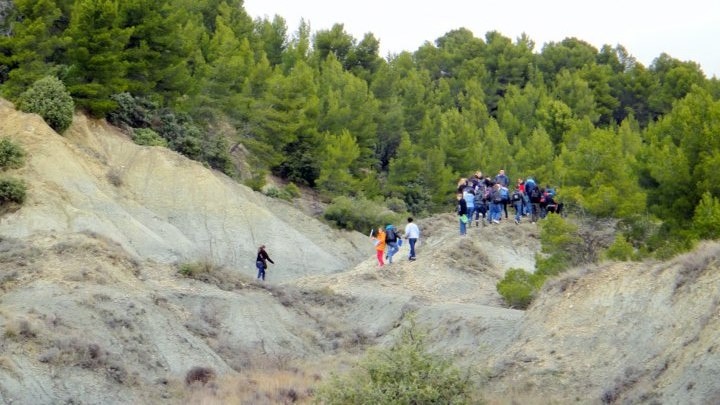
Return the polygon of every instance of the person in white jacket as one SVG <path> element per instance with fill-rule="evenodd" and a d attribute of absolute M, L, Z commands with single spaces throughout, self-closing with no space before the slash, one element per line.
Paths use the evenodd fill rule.
<path fill-rule="evenodd" d="M 416 259 L 415 245 L 419 237 L 420 233 L 418 226 L 414 223 L 412 216 L 407 218 L 408 223 L 405 228 L 404 233 L 404 237 L 408 240 L 410 248 L 410 252 L 409 259 L 412 261 Z"/>

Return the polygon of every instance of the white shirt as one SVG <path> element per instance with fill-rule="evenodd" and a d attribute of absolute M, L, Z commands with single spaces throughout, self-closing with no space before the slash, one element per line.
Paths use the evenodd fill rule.
<path fill-rule="evenodd" d="M 411 222 L 406 225 L 404 233 L 405 233 L 405 237 L 409 239 L 418 239 L 419 237 L 420 232 L 418 227 L 415 223 Z"/>

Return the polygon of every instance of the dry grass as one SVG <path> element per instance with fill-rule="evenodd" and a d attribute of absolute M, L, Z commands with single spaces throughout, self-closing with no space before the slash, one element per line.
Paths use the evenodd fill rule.
<path fill-rule="evenodd" d="M 492 268 L 492 264 L 481 244 L 481 243 L 474 238 L 464 238 L 459 241 L 456 249 L 450 251 L 448 255 L 453 262 L 450 266 L 465 272 L 473 274 L 482 272 Z"/>
<path fill-rule="evenodd" d="M 675 291 L 686 285 L 694 283 L 705 272 L 710 269 L 717 269 L 720 255 L 720 246 L 711 244 L 704 244 L 691 253 L 687 253 L 677 258 L 676 261 L 679 266 L 675 281 Z"/>
<path fill-rule="evenodd" d="M 7 338 L 19 341 L 23 341 L 37 337 L 38 331 L 36 326 L 29 320 L 25 318 L 15 318 L 9 320 L 5 325 L 4 336 Z"/>
<path fill-rule="evenodd" d="M 194 384 L 188 388 L 185 394 L 187 401 L 192 404 L 214 405 L 229 404 L 308 404 L 312 402 L 315 387 L 321 379 L 318 374 L 311 374 L 295 369 L 287 370 L 260 371 L 245 373 L 235 376 L 228 376 L 222 377 L 209 384 Z"/>

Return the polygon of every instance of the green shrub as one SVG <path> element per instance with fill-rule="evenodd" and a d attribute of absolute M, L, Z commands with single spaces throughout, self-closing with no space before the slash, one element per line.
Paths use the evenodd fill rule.
<path fill-rule="evenodd" d="M 258 192 L 262 191 L 262 190 L 266 183 L 266 172 L 258 172 L 260 173 L 255 173 L 249 178 L 244 181 L 244 184 L 249 187 L 253 190 Z"/>
<path fill-rule="evenodd" d="M 133 130 L 132 138 L 135 143 L 139 145 L 154 146 L 158 146 L 167 147 L 168 145 L 167 141 L 163 138 L 156 132 L 149 128 L 139 128 Z"/>
<path fill-rule="evenodd" d="M 472 385 L 468 376 L 463 374 L 446 359 L 428 353 L 423 334 L 417 331 L 414 326 L 403 328 L 399 340 L 389 349 L 373 350 L 347 375 L 342 377 L 335 375 L 319 389 L 316 398 L 319 403 L 330 405 L 335 404 L 462 404 L 479 403 L 472 398 Z"/>
<path fill-rule="evenodd" d="M 583 242 L 578 233 L 578 227 L 574 224 L 558 215 L 550 214 L 545 219 L 540 222 L 540 238 L 542 255 L 536 255 L 536 273 L 544 275 L 555 275 L 566 270 L 576 262 L 580 255 L 578 254 L 582 249 Z"/>
<path fill-rule="evenodd" d="M 15 203 L 20 204 L 24 203 L 26 196 L 26 184 L 21 180 L 9 178 L 2 178 L 0 181 L 0 203 Z"/>
<path fill-rule="evenodd" d="M 277 198 L 282 199 L 287 201 L 291 201 L 295 198 L 299 197 L 300 193 L 299 188 L 293 183 L 289 183 L 288 185 L 280 189 L 273 187 L 268 188 L 265 192 L 266 195 L 273 198 Z"/>
<path fill-rule="evenodd" d="M 64 132 L 71 124 L 73 119 L 74 103 L 72 98 L 62 82 L 57 77 L 47 76 L 32 84 L 28 89 L 19 96 L 18 103 L 18 108 L 25 112 L 39 114 L 46 122 L 49 126 L 59 133 Z"/>
<path fill-rule="evenodd" d="M 284 187 L 284 191 L 292 198 L 297 198 L 301 196 L 301 193 L 299 188 L 296 184 L 291 182 Z"/>
<path fill-rule="evenodd" d="M 25 153 L 20 147 L 7 138 L 0 139 L 0 170 L 13 169 L 21 167 L 24 163 Z"/>
<path fill-rule="evenodd" d="M 352 198 L 345 196 L 341 196 L 332 200 L 332 202 L 326 209 L 324 213 L 324 218 L 334 223 L 337 227 L 345 229 L 350 229 L 365 233 L 369 230 L 383 224 L 396 224 L 401 222 L 406 215 L 395 213 L 380 203 L 362 198 Z"/>
<path fill-rule="evenodd" d="M 150 127 L 157 107 L 154 103 L 142 98 L 137 98 L 127 92 L 112 95 L 111 99 L 115 101 L 117 106 L 114 110 L 109 113 L 107 118 L 110 123 L 120 127 L 141 128 Z"/>
<path fill-rule="evenodd" d="M 536 294 L 545 282 L 546 276 L 539 274 L 532 274 L 522 269 L 512 268 L 506 272 L 505 276 L 496 286 L 498 292 L 503 298 L 508 306 L 520 309 L 525 309 L 529 306 Z"/>
<path fill-rule="evenodd" d="M 634 249 L 631 243 L 622 235 L 617 235 L 612 245 L 609 246 L 605 253 L 605 257 L 610 260 L 627 261 L 634 259 Z"/>
<path fill-rule="evenodd" d="M 705 192 L 702 197 L 699 203 L 696 207 L 693 219 L 693 228 L 699 237 L 705 239 L 720 239 L 720 200 L 717 198 L 712 196 L 709 192 Z"/>

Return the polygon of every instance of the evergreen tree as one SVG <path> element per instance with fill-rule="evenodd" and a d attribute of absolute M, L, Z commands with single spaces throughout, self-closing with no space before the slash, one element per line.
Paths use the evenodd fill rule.
<path fill-rule="evenodd" d="M 12 34 L 8 36 L 0 35 L 0 71 L 3 64 L 8 73 L 7 80 L 0 80 L 0 83 L 4 82 L 2 86 L 2 94 L 10 98 L 15 98 L 33 83 L 45 76 L 56 76 L 63 67 L 55 56 L 66 46 L 68 39 L 62 36 L 65 27 L 61 22 L 67 17 L 56 0 L 14 0 L 16 17 L 12 20 L 10 27 Z"/>
<path fill-rule="evenodd" d="M 77 0 L 74 5 L 70 24 L 66 32 L 68 64 L 70 68 L 66 74 L 66 83 L 77 105 L 95 115 L 102 116 L 116 107 L 116 103 L 109 96 L 123 92 L 130 86 L 127 77 L 128 64 L 123 52 L 134 29 L 121 27 L 123 20 L 119 8 L 119 0 Z"/>
<path fill-rule="evenodd" d="M 345 130 L 337 136 L 327 133 L 324 138 L 324 145 L 320 167 L 320 173 L 317 183 L 318 187 L 323 191 L 333 196 L 346 195 L 351 194 L 355 189 L 355 185 L 356 181 L 350 170 L 355 160 L 359 158 L 360 154 L 360 149 L 354 138 L 349 132 Z"/>

